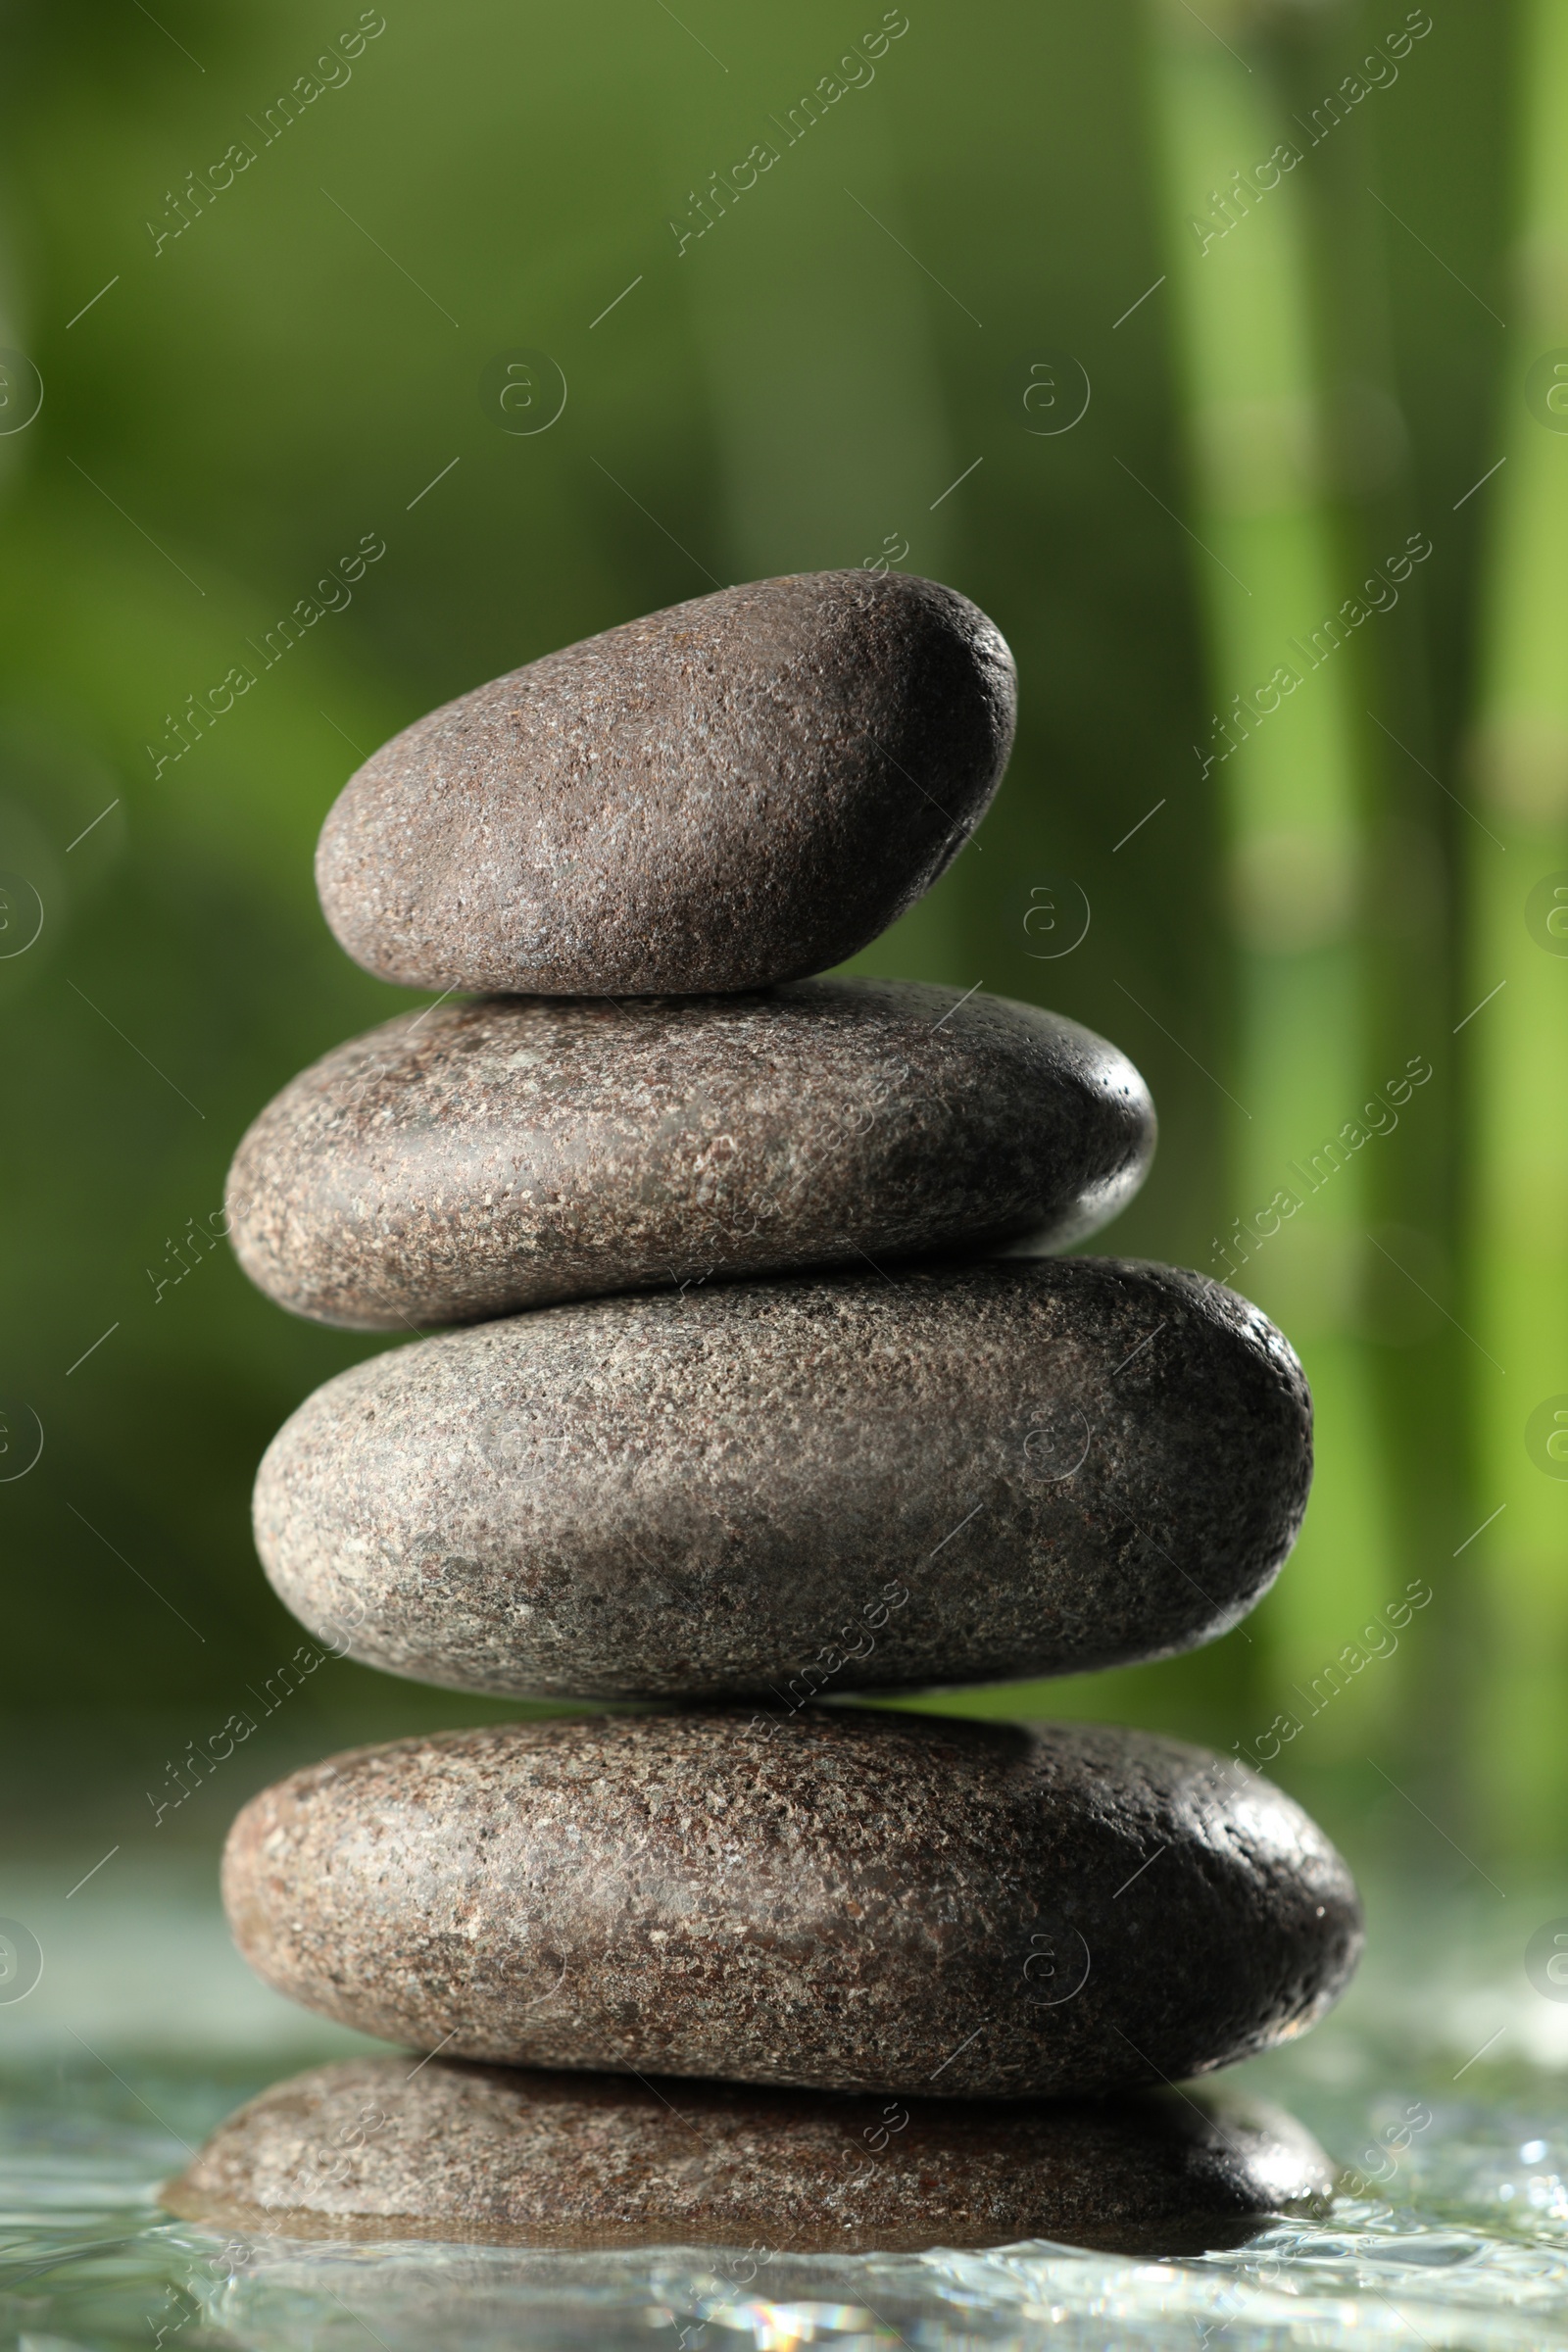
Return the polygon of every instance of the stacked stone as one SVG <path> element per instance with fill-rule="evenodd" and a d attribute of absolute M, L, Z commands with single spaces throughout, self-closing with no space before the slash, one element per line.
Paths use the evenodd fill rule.
<path fill-rule="evenodd" d="M 224 1893 L 239 1947 L 268 1982 L 311 2008 L 431 2056 L 328 2069 L 269 2093 L 226 2125 L 170 2197 L 187 2215 L 380 2234 L 905 2245 L 1046 2236 L 1176 2248 L 1323 2189 L 1322 2158 L 1290 2124 L 1148 2091 L 1296 2035 L 1337 1996 L 1360 1941 L 1355 1890 L 1332 1846 L 1281 1792 L 1186 1745 L 1099 1725 L 1021 1729 L 824 1702 L 847 1694 L 1074 1672 L 1172 1654 L 1233 1627 L 1271 1582 L 1296 1536 L 1310 1477 L 1309 1396 L 1289 1345 L 1252 1306 L 1200 1276 L 1126 1260 L 1046 1257 L 1109 1219 L 1144 1178 L 1155 1129 L 1143 1080 L 1116 1050 L 1066 1019 L 976 992 L 809 976 L 863 948 L 945 870 L 994 795 L 1013 733 L 1012 658 L 978 609 L 933 582 L 854 571 L 734 588 L 610 632 L 481 688 L 408 729 L 350 779 L 321 834 L 318 884 L 336 936 L 373 973 L 447 996 L 335 1051 L 282 1092 L 243 1140 L 230 1182 L 231 1230 L 247 1272 L 287 1308 L 359 1331 L 452 1325 L 327 1382 L 272 1442 L 257 1481 L 257 1544 L 278 1593 L 313 1632 L 388 1672 L 491 1694 L 644 1702 L 640 1710 L 515 1723 L 353 1751 L 265 1790 L 230 1834 Z"/>

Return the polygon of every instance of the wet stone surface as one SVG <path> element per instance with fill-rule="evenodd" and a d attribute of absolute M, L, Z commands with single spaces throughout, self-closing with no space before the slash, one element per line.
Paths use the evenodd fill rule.
<path fill-rule="evenodd" d="M 922 1716 L 814 1709 L 786 1720 L 717 1709 L 502 1726 L 359 1750 L 297 1774 L 252 1800 L 234 1823 L 224 1861 L 224 1899 L 239 1951 L 274 1988 L 339 2022 L 444 2056 L 921 2096 L 1068 2095 L 1149 2085 L 1228 2063 L 1301 2032 L 1334 2000 L 1354 1964 L 1361 1936 L 1354 1886 L 1321 1832 L 1270 1784 L 1195 1749 L 1139 1733 L 1082 1725 L 1021 1730 Z"/>
<path fill-rule="evenodd" d="M 756 1694 L 783 1710 L 816 1694 L 1079 1671 L 1190 1647 L 1236 1623 L 1268 1585 L 1294 1539 L 1310 1482 L 1310 1400 L 1294 1353 L 1258 1310 L 1200 1276 L 1127 1261 L 1077 1259 L 997 1262 L 724 1285 L 555 1307 L 399 1348 L 338 1376 L 304 1402 L 271 1443 L 256 1483 L 256 1541 L 279 1596 L 315 1632 L 366 1662 L 423 1681 L 499 1693 L 568 1696 Z"/>
<path fill-rule="evenodd" d="M 829 968 L 870 942 L 926 890 L 957 853 L 996 791 L 1011 744 L 1016 697 L 1012 659 L 997 628 L 965 598 L 929 580 L 861 570 L 795 575 L 735 587 L 622 625 L 480 687 L 404 730 L 350 778 L 322 828 L 316 872 L 325 917 L 347 952 L 379 977 L 415 985 L 581 996 L 748 990 Z"/>
<path fill-rule="evenodd" d="M 1333 2181 L 1328 2160 L 1298 2124 L 1261 2102 L 1159 2092 L 1099 2102 L 1004 2103 L 840 2096 L 453 2064 L 437 2057 L 412 2077 L 408 2057 L 339 2062 L 279 2082 L 226 2120 L 163 2196 L 172 2213 L 227 2230 L 367 2239 L 429 2237 L 556 2246 L 704 2243 L 807 2252 L 992 2245 L 1033 2237 L 1125 2253 L 1167 2255 L 1246 2243 L 1273 2213 L 1320 2210 Z"/>
<path fill-rule="evenodd" d="M 1141 1076 L 1123 1054 L 1073 1022 L 999 998 L 908 983 L 853 980 L 798 983 L 768 995 L 696 1001 L 495 999 L 405 1015 L 336 1049 L 291 1083 L 255 1122 L 238 1151 L 228 1185 L 229 1233 L 251 1279 L 287 1308 L 332 1323 L 367 1329 L 470 1321 L 548 1301 L 723 1274 L 868 1260 L 1027 1232 L 1038 1249 L 1065 1247 L 1113 1217 L 1142 1181 L 1154 1144 L 1153 1111 Z"/>
<path fill-rule="evenodd" d="M 37 2347 L 232 2345 L 251 2352 L 758 2352 L 759 2343 L 839 2347 L 854 2352 L 900 2337 L 922 2352 L 1364 2352 L 1368 2342 L 1544 2352 L 1568 2344 L 1568 2004 L 1544 1997 L 1520 1964 L 1527 1935 L 1564 1909 L 1561 1873 L 1510 1876 L 1502 1902 L 1476 1872 L 1461 1882 L 1447 1848 L 1434 1878 L 1376 1882 L 1368 1890 L 1377 1935 L 1347 2001 L 1315 2033 L 1283 2045 L 1219 2082 L 1223 2131 L 1247 2140 L 1230 2100 L 1245 2091 L 1295 2113 L 1345 2171 L 1327 2217 L 1286 2218 L 1232 2250 L 1157 2263 L 1046 2239 L 958 2252 L 937 2235 L 928 2251 L 790 2252 L 780 2230 L 676 2230 L 662 2244 L 580 2248 L 480 2242 L 474 2226 L 376 2233 L 374 2224 L 305 2219 L 285 2225 L 273 2207 L 234 2227 L 170 2220 L 156 2186 L 190 2166 L 210 2133 L 235 2151 L 212 2186 L 242 2186 L 246 2159 L 223 2121 L 277 2080 L 336 2058 L 338 2029 L 267 1998 L 236 1962 L 231 1973 L 205 1957 L 219 1925 L 171 1905 L 167 1864 L 144 1855 L 145 1873 L 91 1941 L 94 1968 L 65 1968 L 8 2013 L 0 2105 L 0 2191 L 13 2255 L 7 2317 Z M 358 2120 L 367 2105 L 394 2114 L 372 2076 L 366 2097 L 344 2112 L 313 2103 L 295 2109 L 317 2189 L 356 2203 L 380 2135 Z M 92 1891 L 61 1898 L 102 1848 L 56 1848 L 38 1856 L 36 1880 L 13 1867 L 7 1901 L 42 1926 L 33 1886 L 51 1887 L 64 1924 Z M 691 2132 L 693 2203 L 727 2192 L 743 2214 L 744 2170 Z M 866 2148 L 887 2164 L 908 2146 L 923 2110 L 897 2132 L 876 2101 Z M 649 2076 L 649 2085 L 707 2130 L 709 2086 Z M 162 2022 L 150 2039 L 123 2032 L 126 1984 L 154 1992 Z M 413 2090 L 445 2060 L 384 2060 Z M 279 2133 L 273 2171 L 258 2182 L 270 2197 L 291 2159 Z M 1208 2109 L 1209 2084 L 1185 2083 L 1182 2095 Z M 47 2032 L 26 2056 L 16 2028 Z M 143 1865 L 123 1852 L 102 1876 Z"/>

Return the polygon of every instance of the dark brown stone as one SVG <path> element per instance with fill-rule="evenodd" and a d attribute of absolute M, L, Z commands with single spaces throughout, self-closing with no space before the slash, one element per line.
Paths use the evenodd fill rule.
<path fill-rule="evenodd" d="M 942 2097 L 1098 2094 L 1206 2072 L 1301 2033 L 1336 1998 L 1359 1953 L 1359 1906 L 1344 1863 L 1300 1809 L 1259 1777 L 1174 1741 L 1101 1726 L 1005 1727 L 914 1715 L 817 1708 L 778 1721 L 738 1709 L 535 1722 L 435 1736 L 344 1754 L 265 1790 L 236 1819 L 224 1857 L 224 1901 L 241 1954 L 285 1995 L 356 2029 L 457 2058 Z"/>
<path fill-rule="evenodd" d="M 251 1279 L 293 1311 L 362 1330 L 469 1321 L 554 1300 L 723 1274 L 849 1262 L 1029 1233 L 1034 1249 L 1062 1248 L 1110 1219 L 1141 1183 L 1153 1148 L 1153 1112 L 1140 1075 L 1118 1051 L 1075 1024 L 1008 1000 L 915 984 L 854 980 L 797 983 L 765 997 L 626 1001 L 500 998 L 404 1015 L 335 1050 L 284 1089 L 246 1134 L 228 1180 L 229 1235 Z"/>
<path fill-rule="evenodd" d="M 225 2121 L 161 2200 L 175 2215 L 224 2230 L 355 2239 L 430 2238 L 545 2246 L 714 2245 L 748 2249 L 732 2282 L 767 2291 L 767 2266 L 776 2253 L 974 2247 L 1040 2239 L 1125 2254 L 1192 2254 L 1244 2242 L 1276 2214 L 1319 2212 L 1333 2182 L 1327 2159 L 1294 2119 L 1253 2101 L 1165 2092 L 1097 2102 L 997 2103 L 823 2095 L 432 2062 L 412 2074 L 407 2057 L 338 2062 L 274 2085 Z"/>
<path fill-rule="evenodd" d="M 855 571 L 795 575 L 727 589 L 612 629 L 478 688 L 406 729 L 351 777 L 322 828 L 316 872 L 325 917 L 349 954 L 380 977 L 413 985 L 563 995 L 673 994 L 750 989 L 826 969 L 866 946 L 925 891 L 957 853 L 994 794 L 1010 749 L 1016 694 L 1012 659 L 997 628 L 962 595 L 918 577 Z"/>
<path fill-rule="evenodd" d="M 392 1350 L 336 1377 L 303 1404 L 273 1440 L 257 1478 L 255 1523 L 260 1553 L 282 1599 L 312 1630 L 365 1661 L 429 1683 L 501 1693 L 566 1696 L 760 1694 L 773 1706 L 815 1694 L 1071 1672 L 1165 1654 L 1212 1638 L 1242 1618 L 1273 1577 L 1296 1534 L 1310 1479 L 1310 1401 L 1295 1355 L 1260 1312 L 1205 1278 L 1155 1266 L 1078 1257 L 805 1277 L 555 1306 Z"/>

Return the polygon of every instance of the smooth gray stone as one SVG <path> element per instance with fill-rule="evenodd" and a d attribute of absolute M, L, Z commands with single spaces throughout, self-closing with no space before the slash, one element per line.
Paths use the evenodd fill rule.
<path fill-rule="evenodd" d="M 1202 1276 L 1135 1262 L 1075 1258 L 961 1264 L 725 1285 L 552 1307 L 392 1349 L 327 1382 L 285 1422 L 263 1460 L 254 1496 L 257 1544 L 275 1590 L 304 1624 L 370 1665 L 457 1689 L 549 1696 L 756 1694 L 781 1708 L 817 1693 L 1087 1671 L 1177 1651 L 1225 1632 L 1251 1608 L 1290 1549 L 1305 1503 L 1311 1469 L 1309 1393 L 1290 1346 L 1258 1310 Z"/>
<path fill-rule="evenodd" d="M 431 2061 L 416 2073 L 399 2057 L 339 2061 L 273 2085 L 224 2121 L 160 2201 L 176 2216 L 226 2230 L 370 2241 L 414 2237 L 564 2247 L 706 2244 L 749 2249 L 751 2260 L 734 2282 L 767 2292 L 769 2264 L 780 2253 L 986 2246 L 1038 2238 L 1131 2255 L 1192 2254 L 1244 2243 L 1279 2213 L 1320 2216 L 1334 2181 L 1327 2158 L 1295 2119 L 1251 2099 L 1161 2091 L 1102 2101 L 1010 2103 L 846 2096 Z"/>
<path fill-rule="evenodd" d="M 229 1233 L 248 1275 L 285 1307 L 360 1330 L 464 1322 L 564 1298 L 698 1278 L 872 1259 L 1029 1233 L 1034 1249 L 1060 1249 L 1108 1221 L 1140 1185 L 1152 1152 L 1155 1120 L 1144 1081 L 1122 1054 L 1075 1023 L 1008 1000 L 909 983 L 852 980 L 799 982 L 762 997 L 626 1001 L 499 998 L 404 1015 L 333 1051 L 284 1089 L 243 1139 L 228 1180 Z"/>
<path fill-rule="evenodd" d="M 407 985 L 561 995 L 673 994 L 751 989 L 827 969 L 871 942 L 939 877 L 984 813 L 1004 768 L 1015 721 L 1015 671 L 1005 641 L 976 606 L 951 589 L 905 574 L 807 573 L 730 588 L 612 629 L 478 688 L 404 730 L 352 776 L 325 821 L 316 861 L 320 903 L 338 941 L 369 971 Z"/>
<path fill-rule="evenodd" d="M 350 2027 L 449 2057 L 938 2097 L 1099 2094 L 1209 2071 L 1299 2034 L 1333 2002 L 1359 1954 L 1359 1907 L 1346 1866 L 1304 1813 L 1258 1776 L 1177 1742 L 1100 1725 L 1054 1725 L 1038 1732 L 920 1715 L 813 1708 L 781 1725 L 738 1708 L 512 1724 L 364 1748 L 298 1773 L 254 1798 L 232 1826 L 223 1863 L 224 1903 L 240 1953 L 280 1993 Z"/>

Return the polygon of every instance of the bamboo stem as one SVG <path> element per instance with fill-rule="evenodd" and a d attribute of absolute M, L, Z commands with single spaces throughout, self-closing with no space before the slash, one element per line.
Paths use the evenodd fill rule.
<path fill-rule="evenodd" d="M 1486 1595 L 1491 1669 L 1482 1692 L 1477 1754 L 1490 1831 L 1504 1843 L 1555 1851 L 1568 1790 L 1568 1752 L 1562 1740 L 1562 1692 L 1568 1650 L 1568 1463 L 1548 1451 L 1558 1407 L 1568 1414 L 1568 937 L 1553 936 L 1555 876 L 1568 895 L 1568 14 L 1553 0 L 1527 0 L 1520 23 L 1520 255 L 1498 453 L 1506 462 L 1485 495 L 1494 499 L 1475 770 L 1486 822 L 1502 846 L 1476 836 L 1470 856 L 1470 1001 L 1461 1037 L 1472 1079 L 1472 1324 L 1480 1348 L 1471 1367 L 1481 1511 L 1498 1514 L 1477 1542 Z"/>
<path fill-rule="evenodd" d="M 1365 964 L 1356 917 L 1367 835 L 1355 614 L 1336 575 L 1334 515 L 1322 461 L 1322 382 L 1309 313 L 1303 135 L 1294 130 L 1243 11 L 1225 12 L 1221 39 L 1170 0 L 1155 0 L 1154 83 L 1185 409 L 1194 565 L 1208 631 L 1216 711 L 1208 737 L 1195 748 L 1194 785 L 1218 792 L 1228 840 L 1238 1028 L 1229 1108 L 1234 1193 L 1207 1269 L 1264 1304 L 1298 1346 L 1315 1392 L 1319 1446 L 1316 1485 L 1298 1554 L 1251 1630 L 1268 1648 L 1267 1703 L 1302 1719 L 1300 1692 L 1387 1596 L 1390 1507 L 1364 1351 L 1354 1335 L 1367 1191 L 1359 1129 L 1368 1048 Z M 1392 1701 L 1391 1684 L 1370 1678 L 1335 1708 L 1335 1744 L 1361 1738 Z"/>

